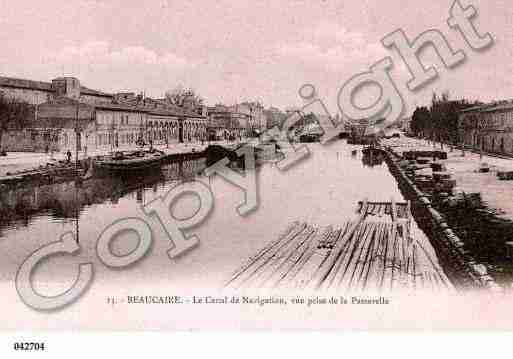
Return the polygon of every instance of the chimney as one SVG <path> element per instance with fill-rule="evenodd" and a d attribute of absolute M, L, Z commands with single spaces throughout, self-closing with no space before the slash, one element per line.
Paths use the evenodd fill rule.
<path fill-rule="evenodd" d="M 78 79 L 73 77 L 61 77 L 52 80 L 52 87 L 55 93 L 55 97 L 65 97 L 77 100 L 81 99 L 80 98 L 80 91 L 81 87 Z"/>

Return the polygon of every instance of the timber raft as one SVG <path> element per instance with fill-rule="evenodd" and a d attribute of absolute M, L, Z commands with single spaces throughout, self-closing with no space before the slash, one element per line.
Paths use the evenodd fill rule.
<path fill-rule="evenodd" d="M 411 215 L 409 202 L 405 203 L 363 201 L 358 204 L 356 219 L 343 222 L 337 227 L 330 226 L 321 229 L 306 223 L 292 222 L 276 240 L 270 243 L 236 271 L 226 284 L 226 289 L 283 289 L 340 292 L 368 292 L 407 291 L 453 291 L 454 287 L 436 260 L 433 249 L 425 238 L 422 242 L 411 237 Z"/>

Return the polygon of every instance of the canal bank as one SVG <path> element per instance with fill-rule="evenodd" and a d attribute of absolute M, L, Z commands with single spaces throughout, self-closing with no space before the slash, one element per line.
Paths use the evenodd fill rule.
<path fill-rule="evenodd" d="M 0 159 L 0 188 L 4 187 L 21 186 L 28 184 L 45 184 L 58 183 L 74 179 L 78 177 L 83 177 L 88 171 L 93 161 L 109 154 L 103 151 L 91 151 L 93 152 L 79 154 L 78 158 L 72 157 L 69 162 L 62 153 L 54 156 L 47 154 L 40 154 L 10 153 L 7 157 Z M 164 145 L 153 147 L 157 150 L 162 152 L 164 161 L 168 162 L 190 160 L 203 157 L 205 149 L 209 146 L 207 143 L 199 144 L 189 144 L 168 146 Z M 227 148 L 232 149 L 236 147 L 239 143 L 233 143 L 219 142 L 219 144 Z M 134 151 L 134 148 L 120 148 L 116 151 Z"/>
<path fill-rule="evenodd" d="M 493 290 L 501 290 L 496 282 L 488 273 L 486 266 L 477 262 L 470 251 L 465 249 L 464 243 L 454 232 L 449 226 L 443 215 L 435 209 L 427 195 L 418 188 L 414 182 L 405 173 L 401 168 L 398 163 L 401 157 L 390 151 L 385 151 L 385 160 L 391 172 L 397 180 L 399 188 L 405 197 L 411 201 L 412 214 L 423 231 L 428 235 L 447 276 L 450 278 L 452 283 L 460 289 L 466 289 L 481 288 Z"/>
<path fill-rule="evenodd" d="M 448 159 L 440 161 L 439 165 L 443 165 L 445 173 L 455 185 L 451 194 L 438 194 L 425 185 L 435 173 L 431 168 L 425 169 L 414 169 L 416 183 L 419 178 L 421 186 L 417 185 L 424 193 L 430 195 L 431 204 L 438 212 L 442 214 L 449 227 L 456 233 L 463 244 L 465 250 L 471 253 L 476 262 L 486 267 L 486 271 L 504 288 L 510 288 L 513 281 L 513 253 L 511 249 L 511 242 L 513 235 L 513 182 L 506 180 L 501 180 L 498 174 L 512 168 L 513 160 L 484 154 L 483 155 L 454 149 L 444 145 Z M 389 146 L 397 155 L 401 156 L 406 152 L 412 150 L 434 150 L 433 144 L 421 139 L 404 137 L 400 139 L 381 141 L 385 146 Z M 437 145 L 435 149 L 441 149 L 441 145 Z M 407 167 L 412 168 L 403 162 Z"/>
<path fill-rule="evenodd" d="M 386 146 L 385 158 L 391 172 L 396 179 L 403 195 L 412 201 L 412 211 L 421 227 L 431 239 L 448 275 L 455 284 L 463 288 L 468 287 L 486 288 L 494 290 L 511 286 L 511 256 L 507 243 L 511 238 L 513 227 L 509 217 L 511 212 L 498 210 L 497 202 L 504 203 L 505 192 L 513 190 L 507 181 L 497 180 L 496 169 L 508 167 L 508 160 L 484 157 L 484 160 L 492 163 L 493 173 L 481 173 L 479 169 L 481 161 L 478 155 L 466 153 L 464 157 L 461 152 L 447 148 L 447 152 L 435 150 L 420 139 L 404 138 L 389 140 L 382 140 L 382 145 Z M 443 158 L 435 161 L 433 154 Z"/>

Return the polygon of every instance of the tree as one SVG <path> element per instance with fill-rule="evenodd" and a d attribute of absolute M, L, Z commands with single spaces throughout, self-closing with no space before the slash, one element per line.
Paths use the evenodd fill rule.
<path fill-rule="evenodd" d="M 11 129 L 21 129 L 26 127 L 29 121 L 29 116 L 31 111 L 31 107 L 28 103 L 11 98 L 7 98 L 2 94 L 0 94 L 0 150 L 2 147 L 2 141 L 3 133 Z"/>
<path fill-rule="evenodd" d="M 203 106 L 204 100 L 201 96 L 196 93 L 192 88 L 185 88 L 180 85 L 171 90 L 166 92 L 165 97 L 168 103 L 172 105 L 185 108 L 191 110 L 195 110 Z"/>
<path fill-rule="evenodd" d="M 430 107 L 417 107 L 413 115 L 411 125 L 411 130 L 416 136 L 428 137 L 434 140 L 438 140 L 441 142 L 449 142 L 454 144 L 459 142 L 458 125 L 458 114 L 460 111 L 474 105 L 465 99 L 459 100 L 450 100 L 450 96 L 448 92 L 444 92 L 440 96 L 433 92 L 433 94 Z"/>
<path fill-rule="evenodd" d="M 434 94 L 430 110 L 431 115 L 435 132 L 440 142 L 447 142 L 455 144 L 460 141 L 458 131 L 458 113 L 466 108 L 473 106 L 467 99 L 449 101 L 449 92 L 445 92 L 439 97 Z"/>
<path fill-rule="evenodd" d="M 425 137 L 431 135 L 431 115 L 427 107 L 417 107 L 413 114 L 412 119 L 410 126 L 411 132 L 417 136 L 421 137 Z"/>

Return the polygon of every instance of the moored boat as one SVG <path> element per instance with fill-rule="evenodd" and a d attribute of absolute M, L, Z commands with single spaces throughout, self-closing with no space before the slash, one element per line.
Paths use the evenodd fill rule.
<path fill-rule="evenodd" d="M 159 167 L 162 161 L 167 156 L 164 152 L 157 150 L 144 151 L 140 150 L 141 151 L 119 151 L 107 156 L 103 156 L 99 157 L 93 162 L 96 169 L 112 171 L 139 171 Z"/>

